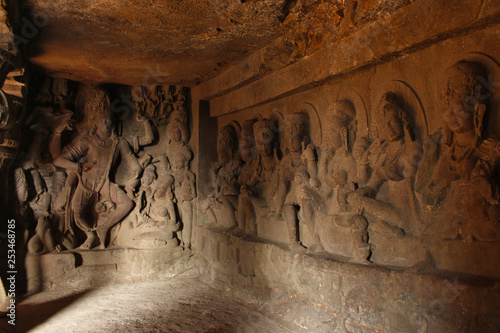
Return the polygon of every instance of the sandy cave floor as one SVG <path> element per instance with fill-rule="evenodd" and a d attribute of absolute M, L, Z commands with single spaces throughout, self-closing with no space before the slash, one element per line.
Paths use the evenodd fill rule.
<path fill-rule="evenodd" d="M 178 278 L 165 281 L 132 284 L 112 285 L 90 290 L 74 290 L 46 291 L 26 298 L 18 304 L 17 311 L 16 326 L 7 325 L 7 318 L 0 319 L 0 332 L 68 333 L 87 332 L 111 333 L 136 332 L 234 332 L 238 333 L 271 332 L 295 332 L 276 321 L 233 300 L 222 293 L 192 278 Z"/>

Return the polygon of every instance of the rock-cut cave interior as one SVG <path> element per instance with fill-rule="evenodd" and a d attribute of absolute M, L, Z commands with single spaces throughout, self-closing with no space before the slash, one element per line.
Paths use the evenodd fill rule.
<path fill-rule="evenodd" d="M 500 0 L 1 0 L 0 17 L 0 331 L 46 333 L 183 332 L 496 333 L 500 331 Z"/>

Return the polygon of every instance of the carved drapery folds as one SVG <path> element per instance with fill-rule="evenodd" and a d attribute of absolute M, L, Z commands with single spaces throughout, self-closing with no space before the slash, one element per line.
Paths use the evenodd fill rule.
<path fill-rule="evenodd" d="M 480 63 L 461 60 L 445 71 L 436 95 L 440 97 L 432 111 L 441 113 L 430 130 L 429 117 L 415 90 L 403 81 L 388 81 L 387 88 L 371 98 L 371 110 L 363 110 L 365 103 L 342 95 L 325 110 L 320 110 L 321 121 L 314 120 L 319 116 L 310 102 L 282 114 L 276 113 L 252 118 L 236 117 L 240 123 L 233 121 L 222 126 L 219 132 L 219 160 L 214 169 L 214 193 L 205 202 L 204 211 L 210 222 L 206 227 L 223 229 L 236 236 L 283 244 L 293 251 L 330 254 L 332 258 L 362 263 L 373 262 L 380 265 L 408 267 L 435 257 L 446 261 L 444 252 L 469 246 L 476 248 L 485 242 L 498 243 L 500 234 L 499 211 L 499 181 L 500 145 L 497 139 L 486 137 L 485 122 L 489 113 L 499 111 L 488 109 L 492 90 L 484 84 L 490 76 Z M 358 129 L 362 117 L 368 130 Z M 448 242 L 445 248 L 439 243 L 444 240 Z M 437 262 L 444 267 L 449 263 Z"/>

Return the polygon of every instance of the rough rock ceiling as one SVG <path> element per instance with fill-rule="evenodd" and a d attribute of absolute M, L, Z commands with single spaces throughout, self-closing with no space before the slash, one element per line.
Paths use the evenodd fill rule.
<path fill-rule="evenodd" d="M 272 42 L 284 32 L 283 21 L 291 1 L 281 0 L 256 0 L 252 1 L 228 0 L 25 0 L 24 5 L 34 18 L 46 14 L 47 21 L 28 45 L 30 62 L 52 75 L 81 81 L 122 83 L 127 84 L 175 84 L 194 85 L 213 77 L 248 55 Z"/>

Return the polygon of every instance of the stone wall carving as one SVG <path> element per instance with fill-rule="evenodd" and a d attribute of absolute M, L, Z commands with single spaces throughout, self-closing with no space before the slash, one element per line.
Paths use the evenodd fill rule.
<path fill-rule="evenodd" d="M 19 213 L 28 224 L 28 253 L 33 254 L 70 250 L 105 249 L 109 247 L 152 248 L 190 248 L 193 231 L 193 201 L 196 197 L 196 176 L 190 169 L 190 163 L 194 156 L 192 149 L 188 146 L 190 126 L 187 105 L 188 91 L 180 87 L 137 87 L 129 89 L 135 108 L 124 113 L 119 109 L 111 91 L 101 87 L 87 87 L 67 80 L 45 78 L 33 100 L 32 114 L 38 127 L 32 129 L 33 141 L 40 141 L 36 150 L 31 149 L 24 154 L 16 170 L 17 195 L 19 204 Z M 135 121 L 129 122 L 126 116 L 135 113 Z M 166 133 L 158 138 L 159 130 Z M 136 91 L 147 91 L 143 96 Z"/>
<path fill-rule="evenodd" d="M 413 87 L 401 80 L 388 81 L 363 98 L 372 106 L 366 114 L 363 109 L 365 102 L 345 90 L 323 110 L 319 110 L 322 119 L 315 123 L 314 101 L 301 101 L 313 107 L 302 109 L 294 96 L 293 108 L 283 113 L 275 112 L 257 116 L 221 116 L 214 196 L 208 199 L 219 213 L 202 211 L 212 224 L 204 224 L 208 229 L 218 224 L 235 236 L 280 244 L 292 251 L 326 255 L 333 259 L 392 267 L 410 267 L 418 264 L 426 266 L 435 258 L 439 269 L 457 270 L 469 274 L 498 275 L 482 268 L 478 270 L 454 266 L 449 260 L 449 251 L 474 251 L 485 244 L 498 244 L 500 231 L 499 214 L 499 162 L 500 146 L 497 139 L 487 137 L 484 128 L 489 112 L 498 112 L 489 108 L 492 90 L 483 84 L 490 75 L 480 63 L 462 60 L 445 70 L 437 94 L 440 116 L 430 115 Z M 430 117 L 435 130 L 431 132 L 429 122 Z M 448 247 L 439 246 L 445 239 Z"/>

